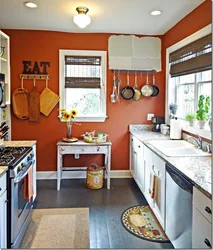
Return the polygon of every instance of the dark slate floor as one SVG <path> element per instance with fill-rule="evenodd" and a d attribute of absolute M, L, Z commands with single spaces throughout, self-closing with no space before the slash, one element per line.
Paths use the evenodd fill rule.
<path fill-rule="evenodd" d="M 90 190 L 85 187 L 85 180 L 81 179 L 74 180 L 64 180 L 63 179 L 60 192 L 56 190 L 56 180 L 38 180 L 38 193 L 34 208 L 59 208 L 82 207 L 89 207 L 90 213 L 90 247 L 93 248 L 133 248 L 146 249 L 167 248 L 165 249 L 173 248 L 172 244 L 168 243 L 156 243 L 139 238 L 131 234 L 122 226 L 120 218 L 123 211 L 132 206 L 137 205 L 143 205 L 147 204 L 146 200 L 134 181 L 133 179 L 111 179 L 111 187 L 110 191 L 105 188 L 98 190 Z"/>

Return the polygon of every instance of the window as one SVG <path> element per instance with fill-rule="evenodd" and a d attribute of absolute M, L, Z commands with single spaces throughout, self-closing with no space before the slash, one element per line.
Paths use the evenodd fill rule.
<path fill-rule="evenodd" d="M 60 64 L 60 97 L 61 95 L 60 104 L 60 108 L 66 107 L 66 108 L 70 109 L 74 108 L 78 110 L 78 115 L 76 121 L 95 122 L 101 122 L 105 121 L 106 117 L 106 51 L 95 51 L 73 50 L 59 50 Z"/>
<path fill-rule="evenodd" d="M 185 119 L 186 114 L 189 113 L 195 113 L 197 109 L 198 99 L 201 94 L 206 95 L 211 95 L 212 70 L 196 73 L 180 76 L 175 77 L 170 79 L 169 84 L 171 88 L 170 94 L 171 96 L 170 103 L 175 103 L 179 106 L 178 107 L 176 115 L 180 118 Z"/>
<path fill-rule="evenodd" d="M 212 76 L 212 45 L 211 24 L 201 30 L 168 48 L 166 52 L 166 76 L 167 80 L 166 97 L 166 122 L 169 123 L 169 114 L 170 116 L 169 105 L 171 103 L 176 103 L 178 107 L 176 115 L 180 118 L 185 119 L 185 115 L 190 112 L 196 112 L 197 109 L 198 99 L 201 94 L 211 96 Z"/>

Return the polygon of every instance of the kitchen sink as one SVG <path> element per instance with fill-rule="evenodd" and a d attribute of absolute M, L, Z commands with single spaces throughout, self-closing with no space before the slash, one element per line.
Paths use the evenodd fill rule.
<path fill-rule="evenodd" d="M 150 141 L 149 143 L 165 155 L 170 157 L 187 156 L 209 156 L 212 154 L 203 151 L 196 146 L 184 140 L 174 140 L 176 141 L 170 140 L 152 140 L 154 141 Z"/>

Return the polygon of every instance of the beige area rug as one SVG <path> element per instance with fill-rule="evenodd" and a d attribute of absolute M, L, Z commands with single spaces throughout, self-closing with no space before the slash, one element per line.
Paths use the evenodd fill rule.
<path fill-rule="evenodd" d="M 28 229 L 20 246 L 20 248 L 70 248 L 89 248 L 89 208 L 62 208 L 60 209 L 34 209 L 32 213 L 32 220 L 29 225 Z"/>

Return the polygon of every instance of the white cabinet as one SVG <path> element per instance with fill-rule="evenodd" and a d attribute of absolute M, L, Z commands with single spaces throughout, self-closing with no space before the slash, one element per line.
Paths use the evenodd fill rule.
<path fill-rule="evenodd" d="M 3 84 L 1 83 L 4 90 L 5 96 L 6 108 L 0 108 L 0 124 L 1 126 L 2 122 L 7 122 L 7 124 L 9 127 L 9 132 L 7 137 L 4 138 L 7 140 L 11 140 L 11 111 L 10 88 L 10 38 L 4 32 L 0 31 L 0 73 L 4 74 L 5 78 L 5 84 Z"/>
<path fill-rule="evenodd" d="M 7 199 L 6 182 L 6 174 L 5 174 L 1 177 L 0 178 L 0 248 L 7 248 Z"/>
<path fill-rule="evenodd" d="M 165 175 L 165 161 L 164 161 L 147 147 L 145 145 L 144 147 L 144 151 L 145 171 L 145 190 L 144 194 L 149 204 L 156 216 L 158 220 L 163 228 L 165 227 Z M 156 177 L 157 181 L 157 186 L 155 189 L 156 194 L 155 195 L 155 199 L 152 199 L 149 192 L 150 184 L 150 179 L 151 171 L 153 171 Z"/>
<path fill-rule="evenodd" d="M 142 192 L 144 192 L 145 181 L 144 170 L 144 165 L 143 150 L 144 146 L 142 142 L 140 141 L 135 137 L 131 135 L 130 138 L 130 172 L 138 185 Z"/>
<path fill-rule="evenodd" d="M 211 225 L 212 215 L 211 200 L 198 190 L 197 188 L 193 187 L 193 209 L 192 230 L 192 247 L 195 248 L 203 249 L 204 248 L 208 248 L 212 249 L 212 223 Z"/>

